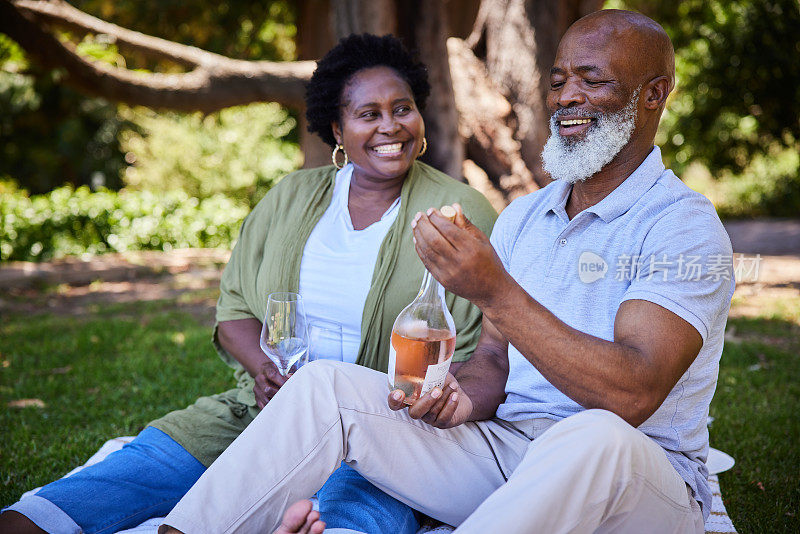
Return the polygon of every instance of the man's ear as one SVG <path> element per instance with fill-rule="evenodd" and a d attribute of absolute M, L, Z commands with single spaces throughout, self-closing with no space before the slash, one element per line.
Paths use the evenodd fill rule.
<path fill-rule="evenodd" d="M 644 100 L 644 107 L 647 109 L 655 110 L 664 106 L 670 91 L 670 79 L 666 76 L 658 76 L 649 81 L 646 85 L 643 92 Z"/>
<path fill-rule="evenodd" d="M 338 121 L 332 121 L 331 126 L 333 135 L 336 141 L 339 145 L 343 144 L 343 140 L 342 131 L 340 125 Z"/>

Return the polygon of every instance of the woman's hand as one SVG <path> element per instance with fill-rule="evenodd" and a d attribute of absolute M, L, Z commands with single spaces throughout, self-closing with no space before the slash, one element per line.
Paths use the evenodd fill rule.
<path fill-rule="evenodd" d="M 402 390 L 395 390 L 390 393 L 388 403 L 391 409 L 396 411 L 407 407 L 409 415 L 414 419 L 419 419 L 437 428 L 451 428 L 467 422 L 473 410 L 472 401 L 464 392 L 452 374 L 448 373 L 443 388 L 434 388 L 416 401 L 413 406 L 409 407 L 403 403 L 405 396 Z"/>
<path fill-rule="evenodd" d="M 282 376 L 275 365 L 272 361 L 267 361 L 261 367 L 260 371 L 255 376 L 254 392 L 258 408 L 262 410 L 280 388 L 289 378 Z"/>

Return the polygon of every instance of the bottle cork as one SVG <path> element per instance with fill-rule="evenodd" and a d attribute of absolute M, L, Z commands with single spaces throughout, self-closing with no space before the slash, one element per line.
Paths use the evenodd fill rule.
<path fill-rule="evenodd" d="M 457 212 L 453 207 L 449 205 L 445 205 L 439 210 L 442 216 L 446 218 L 452 222 L 454 222 L 455 217 Z"/>

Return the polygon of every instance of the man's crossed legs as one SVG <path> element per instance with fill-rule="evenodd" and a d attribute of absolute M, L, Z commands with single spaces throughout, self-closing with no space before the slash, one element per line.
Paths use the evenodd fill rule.
<path fill-rule="evenodd" d="M 379 488 L 437 520 L 459 526 L 458 532 L 531 532 L 583 532 L 703 532 L 703 520 L 699 507 L 659 446 L 612 413 L 591 409 L 556 423 L 538 418 L 512 425 L 498 420 L 468 423 L 445 431 L 410 418 L 406 410 L 395 412 L 387 406 L 387 375 L 355 365 L 321 361 L 304 366 L 202 477 L 164 521 L 185 533 L 250 531 L 273 532 L 280 524 L 282 515 L 289 505 L 314 494 L 343 460 Z"/>

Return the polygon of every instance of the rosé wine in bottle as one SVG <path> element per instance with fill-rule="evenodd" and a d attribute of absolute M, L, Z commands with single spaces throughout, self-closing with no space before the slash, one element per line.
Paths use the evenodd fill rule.
<path fill-rule="evenodd" d="M 446 306 L 444 288 L 426 269 L 418 295 L 409 305 L 400 312 L 393 325 L 390 348 L 388 376 L 392 389 L 402 389 L 406 395 L 405 404 L 412 405 L 420 397 L 435 387 L 440 387 L 444 384 L 455 348 L 456 334 L 453 318 Z M 441 209 L 442 214 L 451 219 L 455 216 L 455 210 L 448 205 Z"/>

